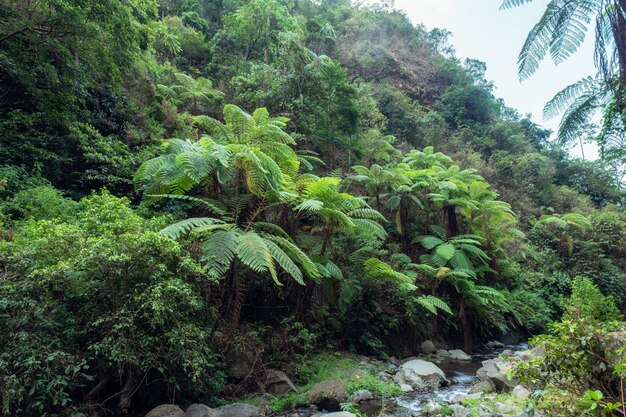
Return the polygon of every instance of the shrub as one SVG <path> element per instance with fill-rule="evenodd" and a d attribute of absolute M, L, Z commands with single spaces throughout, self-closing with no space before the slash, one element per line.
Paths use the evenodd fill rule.
<path fill-rule="evenodd" d="M 209 400 L 219 392 L 222 379 L 218 359 L 208 343 L 211 314 L 200 291 L 206 276 L 201 268 L 185 254 L 179 244 L 158 232 L 160 220 L 147 221 L 135 214 L 125 200 L 103 193 L 81 200 L 79 213 L 72 222 L 63 222 L 57 219 L 26 222 L 17 230 L 13 242 L 0 242 L 0 328 L 4 329 L 0 336 L 0 384 L 1 410 L 4 415 L 40 415 L 44 412 L 84 412 L 97 405 L 123 412 L 141 397 L 141 407 L 149 406 L 181 391 L 195 398 Z"/>

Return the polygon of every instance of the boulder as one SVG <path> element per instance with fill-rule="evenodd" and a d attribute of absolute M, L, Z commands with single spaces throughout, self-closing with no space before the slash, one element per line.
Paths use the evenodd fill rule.
<path fill-rule="evenodd" d="M 226 364 L 226 374 L 231 377 L 238 379 L 244 379 L 253 373 L 253 368 L 256 361 L 256 355 L 253 351 L 242 346 L 238 346 L 233 349 L 228 349 L 224 357 Z"/>
<path fill-rule="evenodd" d="M 145 417 L 184 417 L 185 413 L 182 409 L 177 406 L 173 404 L 164 404 L 156 407 L 151 410 Z"/>
<path fill-rule="evenodd" d="M 225 405 L 215 409 L 218 413 L 218 417 L 259 417 L 261 413 L 258 407 L 249 404 L 239 403 L 235 403 L 231 404 Z"/>
<path fill-rule="evenodd" d="M 339 410 L 339 404 L 347 400 L 347 393 L 341 381 L 337 380 L 325 380 L 327 381 L 322 381 L 313 386 L 308 393 L 308 399 L 310 403 L 317 405 L 322 409 L 333 410 Z"/>
<path fill-rule="evenodd" d="M 486 342 L 485 347 L 488 349 L 501 349 L 505 347 L 506 346 L 502 343 L 498 341 L 491 341 L 487 343 Z"/>
<path fill-rule="evenodd" d="M 383 381 L 387 382 L 392 379 L 392 376 L 388 373 L 382 371 L 378 373 L 379 378 Z"/>
<path fill-rule="evenodd" d="M 543 356 L 545 353 L 545 347 L 544 343 L 533 348 L 530 352 L 530 356 L 533 358 L 537 358 Z"/>
<path fill-rule="evenodd" d="M 372 393 L 370 391 L 366 390 L 359 390 L 354 393 L 353 397 L 353 401 L 356 405 L 357 404 L 363 401 L 368 401 L 373 399 L 374 397 Z"/>
<path fill-rule="evenodd" d="M 265 375 L 262 381 L 262 384 L 266 392 L 275 396 L 279 396 L 291 392 L 297 392 L 296 388 L 288 377 L 284 372 L 272 369 L 270 369 L 265 372 Z"/>
<path fill-rule="evenodd" d="M 439 410 L 441 409 L 441 405 L 433 400 L 429 400 L 424 406 L 423 408 L 423 412 L 428 415 L 433 415 L 438 414 Z"/>
<path fill-rule="evenodd" d="M 616 332 L 611 332 L 606 335 L 605 346 L 605 356 L 609 362 L 616 362 L 620 360 L 623 355 L 618 355 L 616 351 L 621 348 L 626 347 L 626 331 L 620 331 Z"/>
<path fill-rule="evenodd" d="M 403 364 L 394 378 L 399 384 L 406 384 L 410 385 L 414 388 L 438 387 L 447 384 L 448 382 L 443 371 L 433 363 L 418 359 L 414 359 Z"/>
<path fill-rule="evenodd" d="M 435 356 L 439 358 L 444 359 L 448 358 L 450 356 L 448 351 L 444 349 L 440 349 L 436 351 Z"/>
<path fill-rule="evenodd" d="M 407 384 L 400 384 L 400 389 L 405 393 L 414 391 L 413 387 Z"/>
<path fill-rule="evenodd" d="M 469 394 L 465 396 L 465 399 L 472 400 L 477 400 L 481 398 L 483 396 L 483 392 L 481 390 L 480 392 L 472 393 Z"/>
<path fill-rule="evenodd" d="M 517 407 L 511 406 L 513 405 L 505 404 L 500 402 L 496 402 L 494 405 L 495 408 L 499 413 L 507 415 L 517 410 Z"/>
<path fill-rule="evenodd" d="M 513 388 L 512 393 L 516 399 L 521 400 L 527 400 L 530 396 L 531 395 L 530 391 L 523 386 L 522 385 L 518 385 Z"/>
<path fill-rule="evenodd" d="M 448 402 L 451 404 L 461 404 L 465 397 L 466 396 L 460 393 L 457 393 L 455 394 L 449 398 Z"/>
<path fill-rule="evenodd" d="M 470 415 L 468 410 L 463 406 L 459 404 L 455 404 L 452 406 L 453 412 L 453 417 L 467 417 Z"/>
<path fill-rule="evenodd" d="M 490 380 L 480 380 L 476 382 L 470 387 L 469 394 L 482 393 L 487 393 L 492 392 L 496 390 L 495 384 Z"/>
<path fill-rule="evenodd" d="M 484 381 L 490 380 L 495 386 L 497 391 L 509 391 L 518 384 L 517 382 L 508 378 L 506 374 L 512 367 L 511 363 L 501 358 L 494 358 L 482 362 L 482 366 L 476 373 L 479 380 Z"/>
<path fill-rule="evenodd" d="M 207 406 L 202 404 L 191 404 L 187 409 L 183 417 L 220 417 L 219 411 L 218 411 Z"/>
<path fill-rule="evenodd" d="M 436 352 L 437 350 L 433 342 L 429 340 L 427 340 L 421 343 L 421 352 L 426 355 L 432 354 Z"/>
<path fill-rule="evenodd" d="M 471 356 L 459 349 L 455 349 L 453 350 L 449 350 L 448 352 L 448 356 L 450 360 L 457 361 L 471 361 Z"/>

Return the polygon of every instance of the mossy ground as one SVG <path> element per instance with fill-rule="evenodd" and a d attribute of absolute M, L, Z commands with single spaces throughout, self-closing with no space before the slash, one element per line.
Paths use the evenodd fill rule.
<path fill-rule="evenodd" d="M 265 400 L 271 409 L 275 412 L 309 404 L 305 393 L 317 383 L 326 380 L 340 380 L 345 386 L 349 400 L 356 391 L 363 390 L 368 390 L 375 396 L 383 399 L 402 395 L 402 391 L 396 383 L 382 381 L 377 374 L 387 368 L 385 362 L 363 358 L 354 354 L 335 352 L 325 352 L 310 357 L 297 367 L 294 375 L 289 375 L 296 386 L 298 393 L 290 393 L 279 397 L 269 396 L 249 396 L 239 401 L 254 404 L 258 404 Z"/>

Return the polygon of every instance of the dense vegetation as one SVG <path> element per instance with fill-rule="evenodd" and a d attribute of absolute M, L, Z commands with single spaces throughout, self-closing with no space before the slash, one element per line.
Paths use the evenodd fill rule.
<path fill-rule="evenodd" d="M 409 356 L 426 337 L 472 350 L 477 343 L 506 332 L 524 336 L 545 331 L 550 322 L 563 316 L 573 320 L 575 308 L 560 301 L 587 281 L 617 304 L 606 313 L 612 319 L 626 307 L 626 225 L 619 164 L 570 158 L 567 149 L 548 140 L 550 133 L 495 98 L 482 61 L 456 59 L 445 31 L 413 25 L 404 14 L 384 7 L 356 7 L 347 0 L 158 0 L 42 0 L 0 1 L 0 329 L 0 415 L 71 415 L 140 412 L 166 400 L 215 402 L 253 387 L 253 374 L 235 375 L 232 364 L 252 353 L 255 373 L 272 363 L 287 368 L 312 352 L 332 348 L 380 356 Z"/>

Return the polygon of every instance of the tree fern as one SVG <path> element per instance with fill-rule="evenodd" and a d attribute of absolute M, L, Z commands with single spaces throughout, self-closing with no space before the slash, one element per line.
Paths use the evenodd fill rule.
<path fill-rule="evenodd" d="M 425 296 L 414 297 L 415 302 L 436 316 L 438 313 L 438 309 L 452 315 L 453 313 L 448 304 L 439 298 L 434 296 L 429 295 Z"/>
<path fill-rule="evenodd" d="M 208 218 L 188 218 L 172 224 L 163 229 L 162 233 L 174 239 L 177 239 L 195 229 L 199 227 L 210 225 L 223 224 L 223 221 L 213 218 Z"/>

